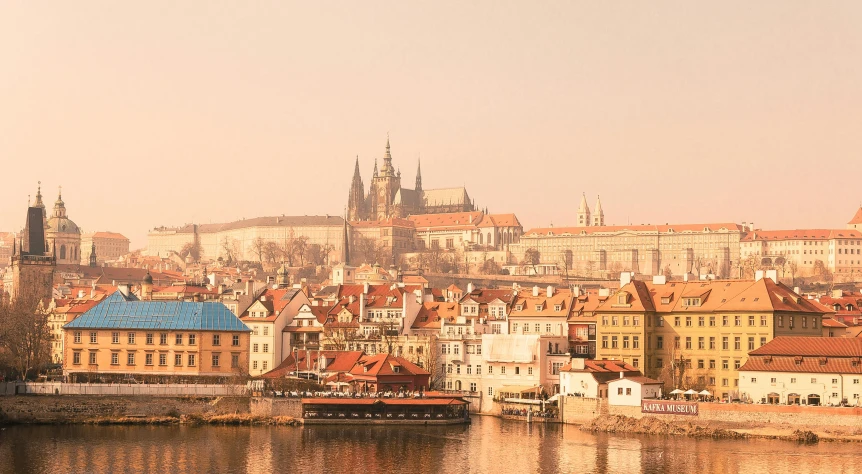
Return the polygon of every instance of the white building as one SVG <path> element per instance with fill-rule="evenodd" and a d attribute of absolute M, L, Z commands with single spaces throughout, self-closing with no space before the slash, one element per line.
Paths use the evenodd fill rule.
<path fill-rule="evenodd" d="M 765 345 L 751 352 L 747 361 L 740 369 L 740 391 L 743 398 L 762 403 L 779 404 L 814 405 L 845 404 L 860 406 L 862 391 L 862 338 L 823 338 L 777 337 Z"/>
<path fill-rule="evenodd" d="M 240 318 L 251 330 L 249 353 L 249 375 L 254 376 L 260 375 L 274 369 L 288 356 L 290 352 L 283 339 L 283 331 L 286 326 L 291 323 L 301 307 L 310 303 L 305 294 L 298 288 L 266 289 L 248 308 Z"/>
<path fill-rule="evenodd" d="M 629 376 L 608 381 L 608 401 L 609 405 L 627 406 L 641 406 L 642 399 L 655 399 L 661 397 L 661 390 L 662 382 L 642 376 Z"/>
<path fill-rule="evenodd" d="M 569 360 L 565 336 L 501 334 L 484 334 L 482 338 L 482 357 L 484 362 L 481 383 L 485 397 L 493 397 L 492 401 L 515 401 L 523 399 L 538 399 L 543 391 L 551 396 L 560 392 L 560 371 Z M 493 404 L 483 404 L 483 411 L 493 410 Z"/>
<path fill-rule="evenodd" d="M 622 361 L 614 360 L 591 360 L 579 358 L 573 358 L 570 363 L 561 368 L 560 377 L 560 394 L 591 398 L 607 398 L 608 394 L 607 383 L 611 380 L 622 377 L 643 375 L 638 369 Z"/>

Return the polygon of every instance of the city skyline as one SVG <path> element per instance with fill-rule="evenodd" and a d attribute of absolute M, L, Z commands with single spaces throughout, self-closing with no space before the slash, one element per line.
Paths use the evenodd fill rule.
<path fill-rule="evenodd" d="M 855 169 L 862 141 L 853 124 L 862 123 L 862 93 L 854 86 L 862 80 L 862 33 L 855 27 L 862 5 L 831 1 L 832 9 L 798 3 L 766 2 L 758 4 L 730 3 L 715 6 L 554 4 L 542 9 L 499 3 L 412 5 L 345 5 L 336 10 L 310 5 L 261 4 L 254 10 L 209 6 L 11 5 L 0 18 L 0 126 L 5 132 L 0 147 L 8 177 L 1 192 L 0 231 L 18 231 L 24 224 L 23 203 L 41 180 L 46 204 L 52 203 L 61 184 L 70 217 L 87 232 L 109 230 L 126 234 L 136 249 L 146 245 L 146 231 L 158 226 L 229 221 L 267 215 L 342 214 L 357 154 L 364 180 L 383 154 L 388 131 L 394 160 L 411 183 L 421 153 L 424 181 L 439 187 L 466 186 L 481 208 L 517 214 L 525 228 L 575 225 L 582 191 L 592 206 L 600 194 L 609 225 L 754 221 L 761 229 L 842 228 L 855 212 L 862 196 L 854 187 L 831 184 Z M 802 197 L 790 198 L 801 187 Z"/>

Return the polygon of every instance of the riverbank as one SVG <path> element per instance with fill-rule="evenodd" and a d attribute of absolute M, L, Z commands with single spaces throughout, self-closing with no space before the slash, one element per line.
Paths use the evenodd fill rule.
<path fill-rule="evenodd" d="M 808 427 L 811 429 L 802 429 L 792 426 L 777 426 L 771 425 L 755 426 L 723 422 L 712 422 L 700 423 L 689 421 L 670 421 L 648 416 L 637 418 L 620 415 L 600 416 L 579 426 L 582 431 L 594 432 L 684 436 L 698 438 L 725 439 L 743 439 L 752 438 L 771 439 L 809 443 L 815 443 L 821 441 L 862 442 L 862 428 L 850 429 L 838 429 L 831 427 Z"/>

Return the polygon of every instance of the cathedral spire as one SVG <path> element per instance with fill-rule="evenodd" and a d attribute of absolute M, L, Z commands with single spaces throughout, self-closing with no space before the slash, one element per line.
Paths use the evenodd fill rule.
<path fill-rule="evenodd" d="M 604 214 L 602 208 L 600 196 L 597 196 L 597 201 L 593 216 L 593 221 L 592 225 L 597 226 L 604 226 Z"/>
<path fill-rule="evenodd" d="M 582 197 L 578 211 L 578 225 L 582 227 L 593 225 L 590 219 L 590 211 L 586 200 L 585 193 L 583 193 Z"/>
<path fill-rule="evenodd" d="M 392 157 L 391 153 L 390 142 L 388 134 L 387 135 L 387 139 L 384 157 L 383 159 L 384 161 L 380 171 L 383 176 L 395 176 L 395 171 L 392 165 Z"/>
<path fill-rule="evenodd" d="M 363 215 L 365 203 L 365 195 L 364 186 L 360 172 L 358 155 L 356 156 L 355 168 L 348 199 L 348 212 L 346 215 L 347 218 L 355 220 L 359 220 L 363 219 Z"/>
<path fill-rule="evenodd" d="M 377 159 L 375 158 L 373 174 L 373 177 L 378 177 L 378 172 Z"/>
<path fill-rule="evenodd" d="M 422 190 L 421 166 L 421 155 L 418 160 L 417 169 L 415 188 L 416 191 L 419 192 Z"/>
<path fill-rule="evenodd" d="M 36 197 L 36 201 L 33 206 L 34 207 L 38 207 L 43 209 L 46 207 L 45 206 L 42 200 L 41 187 L 41 181 L 39 181 L 38 184 L 37 192 Z"/>

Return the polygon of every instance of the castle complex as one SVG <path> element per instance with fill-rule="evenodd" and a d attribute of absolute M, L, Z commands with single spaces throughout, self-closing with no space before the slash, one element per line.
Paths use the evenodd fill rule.
<path fill-rule="evenodd" d="M 414 190 L 401 187 L 401 172 L 393 166 L 388 137 L 382 166 L 378 172 L 376 159 L 369 191 L 366 195 L 359 167 L 358 156 L 348 199 L 348 221 L 369 220 L 382 220 L 394 218 L 405 218 L 411 215 L 463 212 L 471 212 L 475 210 L 475 206 L 464 187 L 425 190 L 422 186 L 421 165 L 418 164 Z"/>

